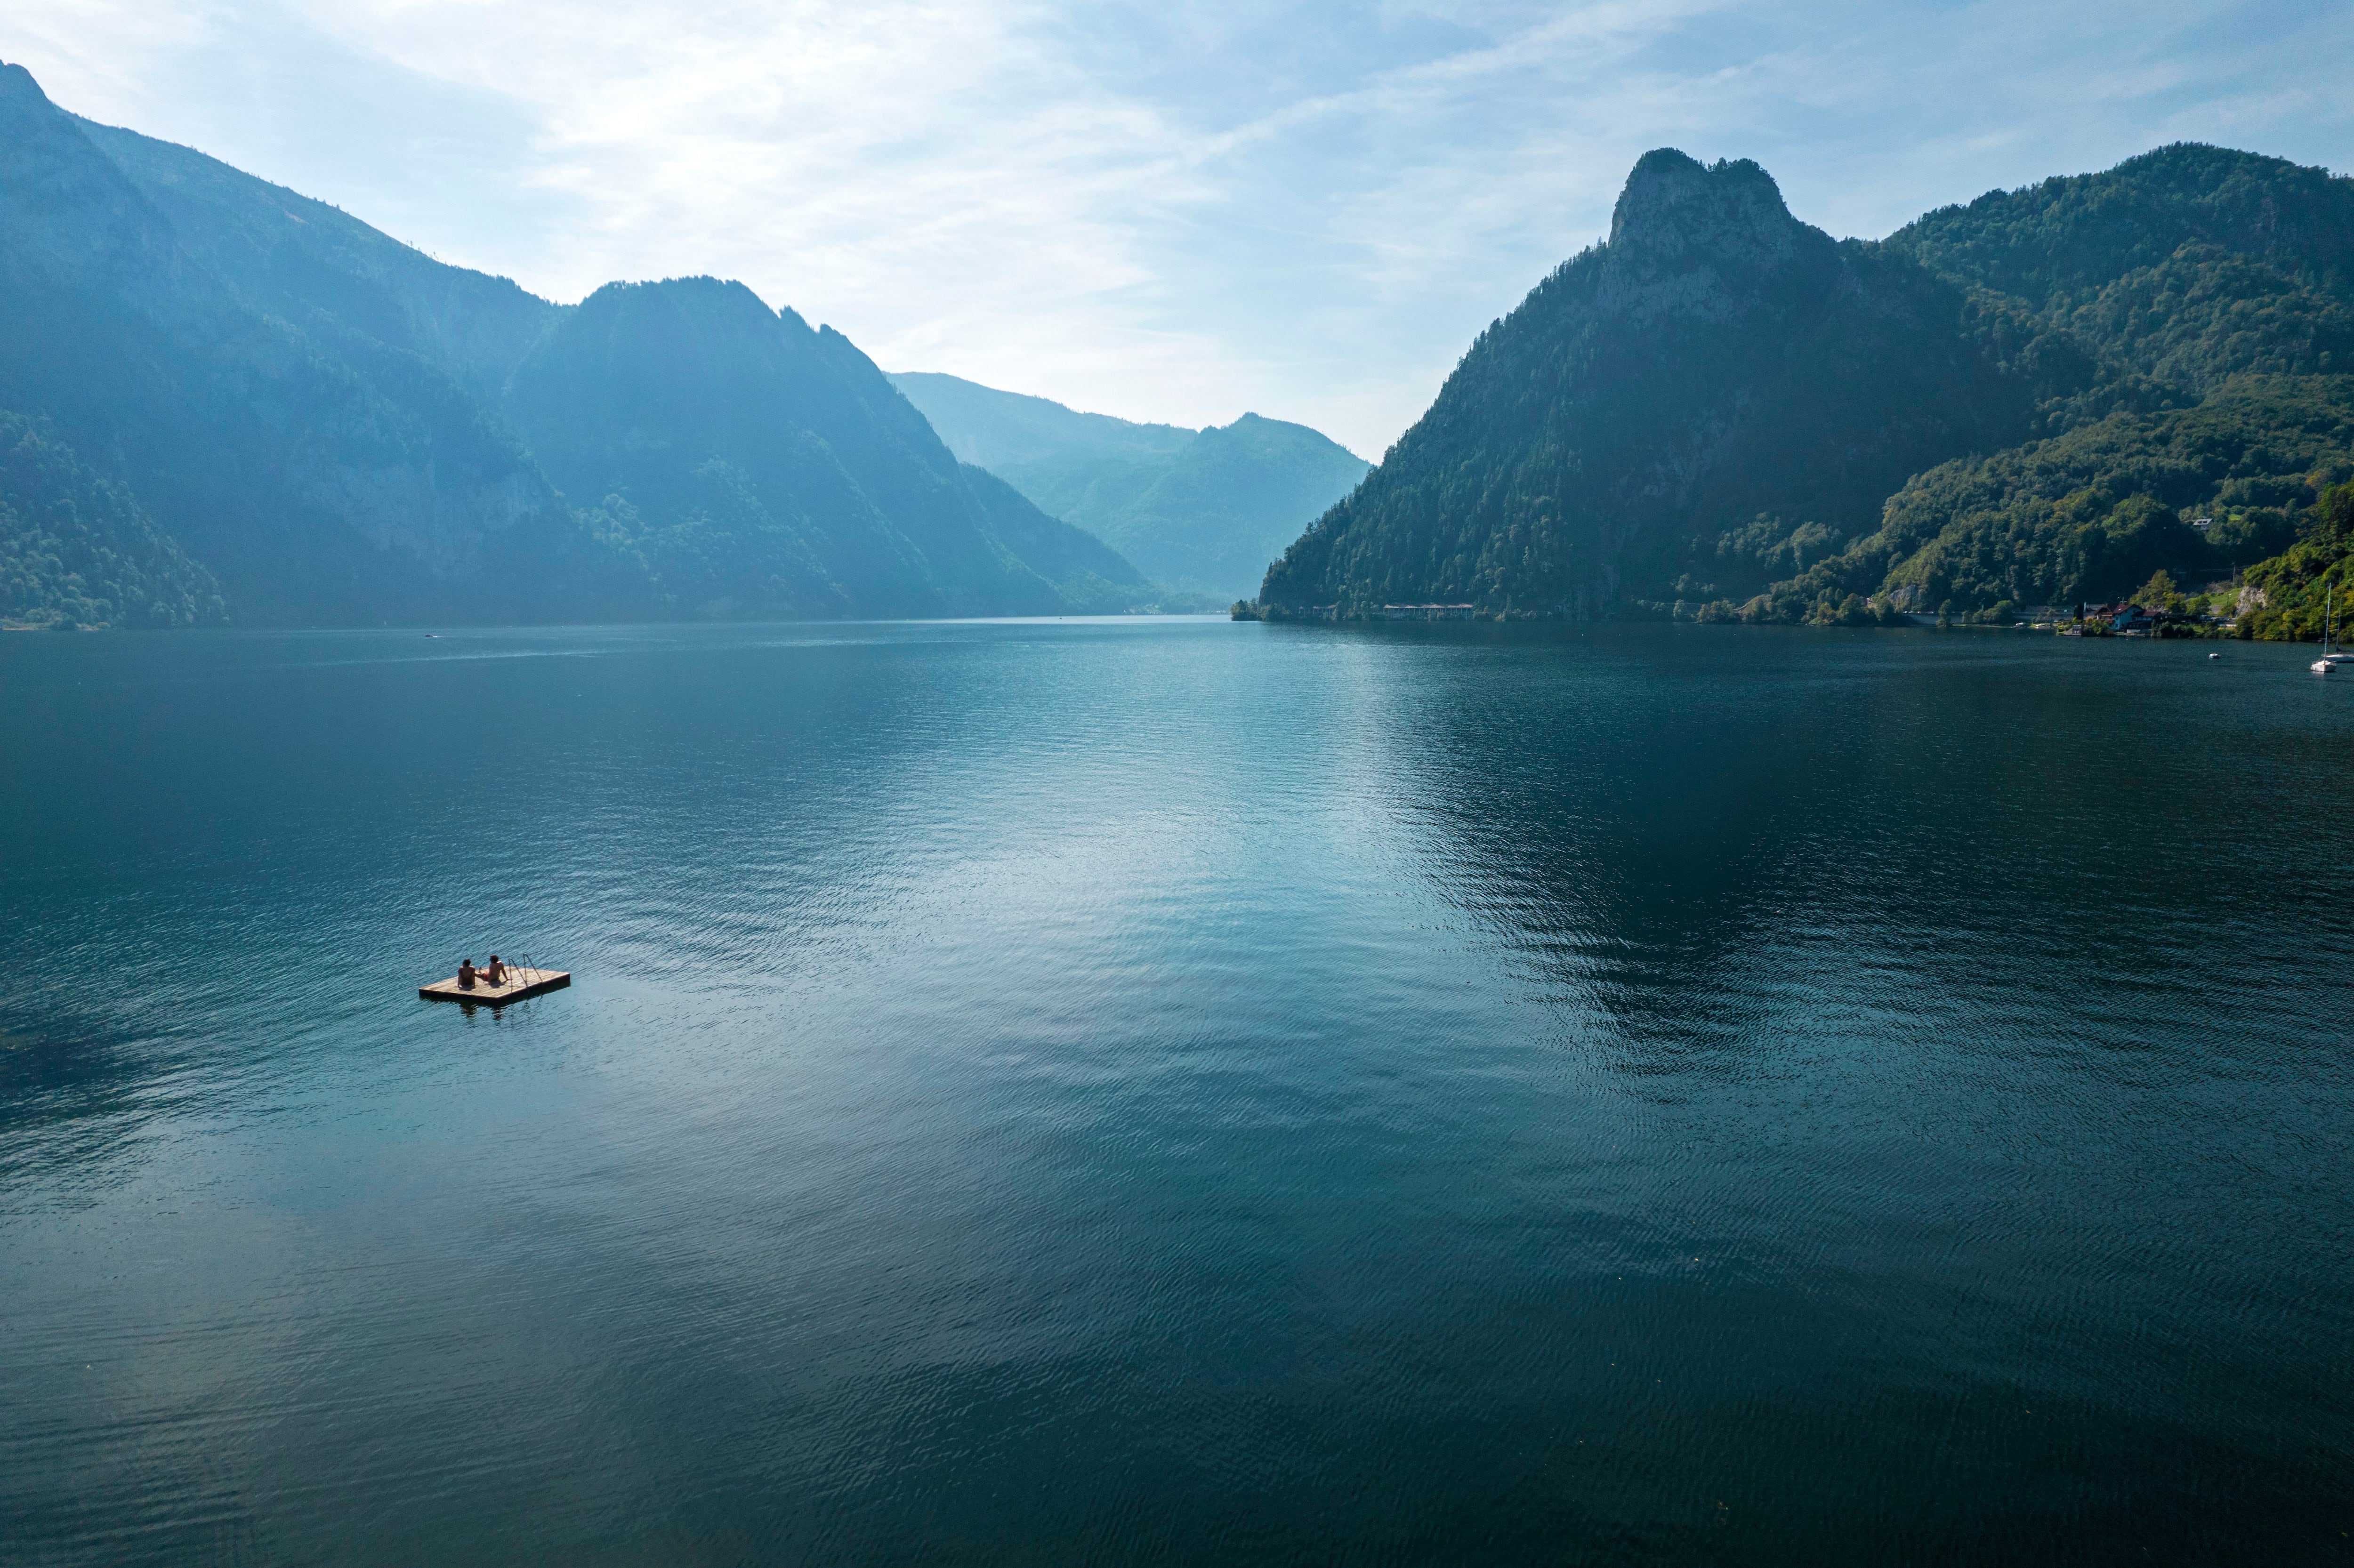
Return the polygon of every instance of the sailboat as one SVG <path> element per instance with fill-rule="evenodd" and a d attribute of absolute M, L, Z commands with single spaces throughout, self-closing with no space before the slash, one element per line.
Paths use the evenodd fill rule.
<path fill-rule="evenodd" d="M 2334 644 L 2334 583 L 2329 588 L 2327 602 L 2324 649 L 2322 654 L 2309 666 L 2314 673 L 2327 675 L 2341 664 L 2354 663 L 2354 652 L 2336 650 Z"/>

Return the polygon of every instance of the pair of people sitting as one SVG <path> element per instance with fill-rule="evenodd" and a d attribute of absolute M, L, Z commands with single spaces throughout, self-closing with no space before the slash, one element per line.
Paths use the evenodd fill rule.
<path fill-rule="evenodd" d="M 478 980 L 493 988 L 504 986 L 508 977 L 508 970 L 497 954 L 493 953 L 486 966 L 478 970 L 470 959 L 462 960 L 458 973 L 458 982 L 461 989 L 475 989 Z"/>

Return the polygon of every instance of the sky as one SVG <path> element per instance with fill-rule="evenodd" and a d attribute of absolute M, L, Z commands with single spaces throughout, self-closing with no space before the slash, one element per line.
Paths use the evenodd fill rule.
<path fill-rule="evenodd" d="M 1634 159 L 1654 146 L 1763 163 L 1798 217 L 1841 236 L 1881 237 L 1926 209 L 2194 139 L 2354 169 L 2354 11 L 2344 5 L 2013 0 L 1929 5 L 1657 0 L 1421 5 L 1022 3 L 419 0 L 14 0 L 0 14 L 0 58 L 24 65 L 69 111 L 191 146 L 345 210 L 445 260 L 501 274 L 566 302 L 610 280 L 716 273 L 843 332 L 887 370 L 937 370 L 1118 416 L 1201 427 L 1251 412 L 1310 424 L 1373 459 L 1423 411 L 1471 338 L 1560 262 L 1606 234 L 1611 205 Z"/>

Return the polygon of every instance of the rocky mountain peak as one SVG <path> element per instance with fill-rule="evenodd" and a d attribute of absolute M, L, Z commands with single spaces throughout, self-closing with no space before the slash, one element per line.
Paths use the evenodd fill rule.
<path fill-rule="evenodd" d="M 1678 268 L 1706 260 L 1770 265 L 1790 258 L 1806 229 L 1788 211 L 1771 175 L 1752 160 L 1727 160 L 1708 166 L 1672 148 L 1647 153 L 1635 165 L 1615 207 L 1608 246 L 1615 259 Z"/>
<path fill-rule="evenodd" d="M 1827 261 L 1834 249 L 1829 238 L 1790 215 L 1771 175 L 1751 160 L 1730 160 L 1706 165 L 1674 149 L 1659 149 L 1638 159 L 1617 201 L 1595 304 L 1606 313 L 1634 323 L 1667 317 L 1720 322 L 1740 314 L 1779 291 L 1765 280 L 1805 260 Z"/>

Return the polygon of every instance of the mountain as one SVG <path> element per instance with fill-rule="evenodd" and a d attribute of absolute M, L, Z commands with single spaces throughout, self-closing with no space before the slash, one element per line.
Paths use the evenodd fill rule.
<path fill-rule="evenodd" d="M 321 338 L 337 342 L 355 334 L 437 365 L 478 397 L 494 401 L 514 366 L 563 313 L 562 308 L 529 293 L 512 281 L 439 262 L 327 205 L 250 176 L 193 150 L 69 115 L 84 134 L 170 224 L 181 247 L 250 306 Z"/>
<path fill-rule="evenodd" d="M 2253 566 L 2293 545 L 2328 485 L 2354 473 L 2354 376 L 2242 376 L 2228 378 L 2195 405 L 2148 413 L 2121 409 L 2061 435 L 1998 452 L 1954 460 L 1913 477 L 1886 502 L 1881 528 L 1769 589 L 1746 608 L 1750 620 L 1808 619 L 1824 603 L 1879 593 L 1899 607 L 2005 617 L 2012 607 L 2121 599 L 2160 571 L 2194 584 Z"/>
<path fill-rule="evenodd" d="M 1228 599 L 1252 592 L 1252 586 L 1304 524 L 1360 482 L 1371 466 L 1310 428 L 1246 413 L 1231 425 L 1205 429 L 1147 486 L 1116 504 L 1098 504 L 1093 495 L 1063 514 L 1095 530 L 1157 578 Z"/>
<path fill-rule="evenodd" d="M 958 464 L 922 418 L 846 339 L 707 278 L 604 290 L 578 307 L 558 307 L 502 280 L 437 262 L 340 212 L 193 152 L 64 114 L 21 68 L 0 65 L 0 616 L 16 623 L 145 625 L 649 619 L 686 616 L 1020 614 L 1119 610 L 1155 598 L 1156 588 L 1114 551 Z"/>
<path fill-rule="evenodd" d="M 1153 464 L 1172 456 L 1192 441 L 1196 431 L 1169 425 L 1136 423 L 1104 415 L 1076 411 L 1046 398 L 1002 391 L 942 373 L 892 373 L 891 380 L 926 416 L 960 461 L 994 471 L 1033 464 L 1130 459 Z"/>
<path fill-rule="evenodd" d="M 2203 396 L 2234 374 L 2354 374 L 2354 181 L 2275 158 L 2186 143 L 2141 155 L 2102 174 L 2057 178 L 1928 214 L 1890 238 L 1884 247 L 1972 290 L 1975 312 L 2000 339 L 2005 355 L 2090 363 L 2047 392 L 2065 397 L 2071 380 L 2105 394 L 2094 406 L 2055 408 L 2067 423 L 2097 417 L 2129 398 L 2167 407 Z"/>
<path fill-rule="evenodd" d="M 227 613 L 213 577 L 161 531 L 124 487 L 93 471 L 41 424 L 19 415 L 0 411 L 0 625 L 15 627 L 109 624 L 152 629 L 220 624 Z"/>
<path fill-rule="evenodd" d="M 0 70 L 0 409 L 34 422 L 58 458 L 39 470 L 94 474 L 207 577 L 146 603 L 206 602 L 215 583 L 227 617 L 249 620 L 368 621 L 440 614 L 490 616 L 501 608 L 486 564 L 514 551 L 547 557 L 551 588 L 568 587 L 571 524 L 553 491 L 509 434 L 437 366 L 355 333 L 332 342 L 260 307 L 185 244 L 173 219 L 16 66 Z M 140 572 L 84 583 L 83 602 L 140 603 Z M 27 558 L 20 533 L 41 494 L 0 493 L 17 519 L 5 547 Z"/>
<path fill-rule="evenodd" d="M 2188 145 L 1930 214 L 1882 242 L 1836 241 L 1794 219 L 1757 165 L 1648 154 L 1629 176 L 1606 241 L 1567 263 L 1474 344 L 1431 408 L 1354 495 L 1316 523 L 1267 577 L 1261 595 L 1272 613 L 1352 613 L 1383 603 L 1468 602 L 1500 614 L 1665 613 L 1676 606 L 1751 620 L 1888 618 L 1901 606 L 1996 616 L 2015 605 L 2124 594 L 2158 569 L 2212 577 L 2285 541 L 2354 454 L 2346 420 L 2354 334 L 2354 182 L 2256 154 Z"/>
<path fill-rule="evenodd" d="M 1363 478 L 1371 466 L 1310 428 L 1246 414 L 1230 426 L 1200 430 L 1126 421 L 934 373 L 902 373 L 891 377 L 964 461 L 989 469 L 1049 513 L 1101 536 L 1158 581 L 1223 600 L 1253 591 L 1267 565 L 1303 527 Z"/>
<path fill-rule="evenodd" d="M 1656 591 L 1685 576 L 1723 534 L 1761 522 L 1786 538 L 1810 523 L 1841 537 L 1871 527 L 1883 498 L 1910 474 L 1955 452 L 2011 443 L 2031 429 L 2029 388 L 1957 330 L 1963 291 L 1875 247 L 1837 241 L 1791 217 L 1766 172 L 1748 161 L 1707 165 L 1664 150 L 1639 161 L 1617 204 L 1608 240 L 1566 263 L 1473 344 L 1432 406 L 1362 486 L 1293 545 L 1266 577 L 1262 599 L 1279 609 L 1464 600 L 1507 612 L 1592 616 L 1614 609 L 1625 590 Z"/>
<path fill-rule="evenodd" d="M 2354 180 L 2256 154 L 2183 143 L 2142 155 L 2102 174 L 2055 179 L 1926 215 L 1885 244 L 1971 291 L 1973 331 L 2036 382 L 2048 439 L 2012 452 L 1959 461 L 1921 475 L 1891 498 L 1882 525 L 1814 582 L 1777 588 L 1783 601 L 1831 591 L 1887 592 L 1916 605 L 1999 616 L 2009 605 L 2125 596 L 2160 567 L 2189 581 L 2225 574 L 2296 536 L 2328 485 L 2354 470 Z"/>
<path fill-rule="evenodd" d="M 504 407 L 526 442 L 567 495 L 595 505 L 593 532 L 642 567 L 666 613 L 806 617 L 1119 612 L 1153 591 L 1137 570 L 1099 542 L 975 482 L 883 374 L 842 334 L 769 308 L 745 285 L 705 278 L 606 286 L 563 317 L 513 373 Z"/>

